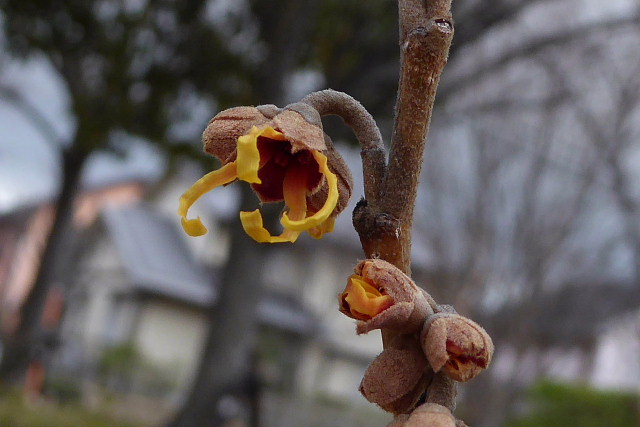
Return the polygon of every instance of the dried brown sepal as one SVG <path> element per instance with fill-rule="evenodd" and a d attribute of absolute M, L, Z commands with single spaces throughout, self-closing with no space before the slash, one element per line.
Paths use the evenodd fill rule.
<path fill-rule="evenodd" d="M 368 319 L 359 319 L 352 314 L 352 308 L 346 300 L 347 292 L 342 293 L 339 297 L 340 303 L 340 311 L 349 317 L 358 319 L 356 330 L 358 334 L 368 333 L 373 330 L 385 328 L 400 333 L 411 333 L 419 331 L 422 327 L 426 318 L 431 315 L 433 311 L 423 290 L 416 285 L 411 279 L 395 266 L 386 261 L 378 259 L 369 259 L 360 262 L 354 269 L 355 273 L 382 293 L 391 297 L 392 303 L 390 307 Z"/>
<path fill-rule="evenodd" d="M 323 129 L 321 125 L 310 124 L 300 113 L 290 110 L 284 110 L 276 115 L 273 119 L 273 128 L 283 133 L 292 146 L 292 153 L 302 150 L 314 150 L 324 152 L 326 148 Z"/>
<path fill-rule="evenodd" d="M 443 371 L 447 376 L 457 381 L 465 382 L 475 377 L 490 364 L 494 349 L 492 341 L 487 332 L 479 325 L 466 317 L 453 313 L 437 313 L 428 318 L 421 334 L 421 342 L 423 350 L 431 366 L 435 372 Z"/>
<path fill-rule="evenodd" d="M 367 368 L 360 386 L 360 391 L 367 400 L 380 406 L 383 410 L 396 414 L 406 413 L 412 410 L 423 395 L 433 374 L 422 352 L 415 341 L 415 337 L 409 336 L 400 336 L 375 359 Z"/>
<path fill-rule="evenodd" d="M 318 120 L 311 123 L 304 117 L 313 115 L 308 111 L 305 116 L 295 111 L 286 109 L 280 110 L 274 110 L 275 106 L 270 105 L 255 107 L 236 107 L 225 110 L 217 114 L 209 123 L 203 134 L 204 151 L 218 158 L 224 163 L 234 160 L 237 141 L 239 137 L 248 133 L 253 126 L 260 128 L 270 127 L 282 133 L 290 144 L 292 154 L 304 149 L 325 152 L 327 148 L 325 141 L 325 135 L 317 111 Z"/>
<path fill-rule="evenodd" d="M 449 409 L 441 405 L 433 403 L 426 403 L 417 407 L 409 416 L 405 423 L 400 426 L 403 427 L 456 427 L 456 420 L 455 418 Z"/>
<path fill-rule="evenodd" d="M 262 127 L 268 125 L 270 119 L 260 112 L 258 108 L 250 106 L 242 106 L 223 110 L 211 119 L 207 127 L 203 133 L 203 139 L 204 151 L 216 157 L 224 164 L 234 160 L 236 155 L 237 139 L 241 136 L 249 132 L 252 126 Z"/>

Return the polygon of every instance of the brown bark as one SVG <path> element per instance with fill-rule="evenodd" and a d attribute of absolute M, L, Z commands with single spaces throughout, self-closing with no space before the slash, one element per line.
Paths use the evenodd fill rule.
<path fill-rule="evenodd" d="M 370 190 L 369 194 L 379 196 L 360 201 L 354 210 L 353 222 L 367 258 L 378 258 L 388 261 L 407 274 L 411 275 L 411 237 L 414 209 L 427 135 L 432 115 L 436 92 L 442 70 L 446 64 L 453 35 L 453 24 L 451 12 L 451 0 L 399 0 L 401 68 L 393 131 L 388 163 L 380 187 Z M 430 392 L 430 397 L 453 408 L 456 391 L 454 381 L 438 382 Z M 382 334 L 384 349 L 392 342 L 397 333 L 383 329 Z M 365 168 L 365 183 L 368 174 Z"/>
<path fill-rule="evenodd" d="M 446 64 L 453 31 L 450 0 L 440 0 L 425 2 L 418 0 L 399 0 L 400 26 L 401 72 L 393 133 L 388 164 L 384 181 L 380 189 L 374 192 L 379 198 L 360 203 L 354 213 L 354 225 L 360 236 L 363 248 L 367 257 L 378 257 L 388 261 L 410 275 L 410 255 L 412 220 L 427 133 L 431 118 L 436 91 L 442 70 Z"/>

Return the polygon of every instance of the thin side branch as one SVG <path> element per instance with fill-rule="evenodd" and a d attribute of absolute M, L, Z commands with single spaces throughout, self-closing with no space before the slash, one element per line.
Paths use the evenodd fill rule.
<path fill-rule="evenodd" d="M 321 116 L 334 115 L 340 116 L 353 131 L 362 148 L 361 153 L 363 164 L 365 198 L 373 200 L 378 200 L 385 174 L 386 164 L 384 143 L 379 129 L 373 117 L 360 103 L 348 94 L 329 89 L 311 93 L 300 101 L 315 108 Z"/>

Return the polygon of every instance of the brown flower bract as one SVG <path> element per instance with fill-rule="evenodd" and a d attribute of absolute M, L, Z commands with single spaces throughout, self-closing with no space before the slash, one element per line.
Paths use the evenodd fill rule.
<path fill-rule="evenodd" d="M 248 133 L 253 126 L 266 126 L 270 120 L 266 117 L 255 107 L 240 106 L 224 110 L 211 119 L 207 127 L 203 133 L 203 139 L 204 151 L 216 157 L 224 164 L 233 161 L 236 155 L 237 139 L 241 136 Z"/>

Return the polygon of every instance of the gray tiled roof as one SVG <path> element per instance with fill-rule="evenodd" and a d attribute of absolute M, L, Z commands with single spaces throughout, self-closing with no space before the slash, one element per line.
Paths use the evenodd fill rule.
<path fill-rule="evenodd" d="M 141 290 L 162 294 L 189 303 L 208 306 L 212 304 L 216 297 L 217 277 L 207 274 L 206 269 L 193 258 L 176 224 L 145 206 L 140 205 L 120 208 L 107 208 L 103 215 L 108 231 L 116 246 L 132 285 Z"/>

